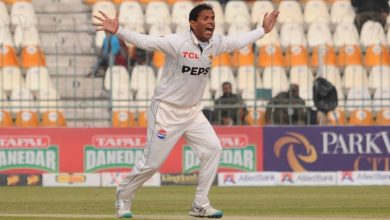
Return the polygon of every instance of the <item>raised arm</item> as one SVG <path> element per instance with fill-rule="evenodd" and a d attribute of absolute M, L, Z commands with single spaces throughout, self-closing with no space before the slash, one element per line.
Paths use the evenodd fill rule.
<path fill-rule="evenodd" d="M 274 11 L 269 14 L 267 12 L 264 16 L 263 23 L 262 27 L 261 27 L 249 32 L 238 34 L 240 35 L 223 37 L 222 39 L 220 51 L 221 53 L 224 52 L 233 51 L 233 50 L 242 48 L 249 44 L 253 43 L 257 40 L 259 39 L 272 30 L 276 23 L 279 13 L 278 11 Z"/>
<path fill-rule="evenodd" d="M 137 47 L 144 49 L 148 51 L 156 51 L 156 50 L 164 52 L 166 54 L 175 55 L 174 49 L 166 37 L 158 37 L 142 34 L 123 28 L 119 26 L 119 22 L 118 20 L 119 14 L 116 14 L 115 18 L 111 19 L 104 12 L 100 11 L 101 16 L 94 15 L 93 17 L 100 21 L 100 23 L 93 23 L 94 26 L 96 26 L 96 31 L 105 31 L 117 35 L 125 41 L 125 42 L 133 44 Z"/>

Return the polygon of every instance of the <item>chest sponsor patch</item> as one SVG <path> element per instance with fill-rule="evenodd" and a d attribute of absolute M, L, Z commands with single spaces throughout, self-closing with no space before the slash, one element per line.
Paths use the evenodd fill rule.
<path fill-rule="evenodd" d="M 167 131 L 163 129 L 160 129 L 157 133 L 157 137 L 160 139 L 165 139 L 167 135 Z"/>

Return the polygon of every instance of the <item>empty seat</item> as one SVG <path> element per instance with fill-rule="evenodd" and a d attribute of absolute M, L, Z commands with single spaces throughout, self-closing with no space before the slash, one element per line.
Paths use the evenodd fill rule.
<path fill-rule="evenodd" d="M 366 47 L 367 47 L 374 45 L 387 45 L 385 34 L 382 25 L 378 22 L 370 21 L 370 20 L 365 22 L 362 28 L 360 35 L 360 40 L 361 46 Z"/>
<path fill-rule="evenodd" d="M 324 45 L 320 46 L 314 47 L 311 58 L 310 65 L 315 68 L 319 66 L 321 62 L 321 65 L 336 65 L 336 56 L 333 47 L 332 47 L 329 45 Z"/>
<path fill-rule="evenodd" d="M 364 61 L 363 61 L 365 66 L 369 67 L 386 65 L 390 65 L 390 59 L 389 52 L 387 47 L 383 45 L 371 45 L 366 49 L 366 53 L 364 57 Z"/>
<path fill-rule="evenodd" d="M 232 63 L 231 58 L 229 53 L 221 53 L 223 54 L 219 54 L 219 55 L 212 58 L 212 67 L 225 66 L 230 66 L 228 67 L 232 66 Z"/>
<path fill-rule="evenodd" d="M 154 24 L 166 24 L 170 25 L 171 24 L 171 20 L 170 13 L 168 7 L 168 6 L 165 2 L 161 1 L 153 1 L 148 4 L 146 8 L 145 16 L 145 20 L 146 24 L 150 27 Z"/>
<path fill-rule="evenodd" d="M 7 26 L 10 24 L 10 16 L 9 16 L 7 8 L 5 4 L 3 3 L 5 2 L 0 1 L 0 23 L 2 23 Z"/>
<path fill-rule="evenodd" d="M 23 88 L 25 87 L 25 83 L 24 79 L 21 74 L 20 69 L 17 67 L 4 67 L 0 73 L 0 82 L 1 86 L 0 87 L 5 91 L 9 92 L 16 89 Z"/>
<path fill-rule="evenodd" d="M 259 24 L 262 25 L 264 16 L 267 12 L 270 13 L 274 10 L 274 5 L 269 1 L 255 1 L 252 6 L 251 19 L 252 23 L 255 25 Z"/>
<path fill-rule="evenodd" d="M 103 31 L 98 31 L 97 33 L 96 31 L 95 40 L 95 46 L 97 50 L 101 50 L 101 49 L 103 46 L 104 40 L 106 36 L 106 33 Z"/>
<path fill-rule="evenodd" d="M 41 114 L 42 119 L 40 123 L 40 126 L 45 127 L 64 127 L 66 126 L 66 122 L 63 110 L 62 104 L 56 90 L 52 88 L 47 88 L 49 89 L 41 89 L 38 94 L 37 101 L 38 106 L 38 110 Z"/>
<path fill-rule="evenodd" d="M 390 125 L 390 90 L 387 86 L 387 88 L 382 88 L 375 91 L 373 103 L 373 107 L 376 112 L 376 121 L 375 121 L 377 125 Z"/>
<path fill-rule="evenodd" d="M 228 1 L 225 7 L 225 22 L 227 25 L 238 24 L 250 24 L 251 22 L 249 11 L 245 2 L 241 1 Z"/>
<path fill-rule="evenodd" d="M 46 67 L 35 67 L 28 69 L 28 70 L 26 74 L 26 87 L 32 91 L 48 90 L 52 88 L 53 88 L 52 82 L 47 69 Z"/>
<path fill-rule="evenodd" d="M 246 92 L 251 93 L 255 93 L 256 89 L 257 88 L 261 88 L 262 86 L 262 81 L 260 76 L 258 72 L 256 72 L 256 68 L 253 66 L 244 66 L 246 67 L 242 67 L 238 68 L 237 79 L 237 92 L 242 94 Z M 243 95 L 241 97 L 245 99 L 249 97 L 247 97 Z"/>
<path fill-rule="evenodd" d="M 95 23 L 99 23 L 101 22 L 92 16 L 96 16 L 101 17 L 103 16 L 98 12 L 101 11 L 106 14 L 109 18 L 114 18 L 116 15 L 116 9 L 114 4 L 110 1 L 98 1 L 93 5 L 91 14 L 92 18 L 92 22 Z"/>
<path fill-rule="evenodd" d="M 125 89 L 129 90 L 129 74 L 125 67 L 121 66 L 112 66 L 114 67 L 109 67 L 106 72 L 104 79 L 104 88 L 107 90 L 114 90 L 121 89 L 125 90 Z"/>
<path fill-rule="evenodd" d="M 225 82 L 230 82 L 232 85 L 232 92 L 236 94 L 236 90 L 237 86 L 235 77 L 231 68 L 226 66 L 220 66 L 218 67 L 213 67 L 210 74 L 210 90 L 215 93 L 215 99 L 219 98 L 222 94 L 222 84 Z"/>
<path fill-rule="evenodd" d="M 316 22 L 330 23 L 330 17 L 326 3 L 322 0 L 310 0 L 312 1 L 308 1 L 305 5 L 304 12 L 304 19 L 305 23 L 310 24 Z"/>
<path fill-rule="evenodd" d="M 290 83 L 297 84 L 300 88 L 311 86 L 313 81 L 314 80 L 312 71 L 311 70 L 308 66 L 295 66 L 291 68 L 290 75 Z"/>
<path fill-rule="evenodd" d="M 124 26 L 130 27 L 133 30 L 139 31 L 138 30 L 143 28 L 144 24 L 144 15 L 141 6 L 138 1 L 124 1 L 124 2 L 120 4 L 119 11 L 119 15 L 118 19 L 120 24 Z"/>
<path fill-rule="evenodd" d="M 257 63 L 259 67 L 265 68 L 268 67 L 277 66 L 284 67 L 285 65 L 284 59 L 283 57 L 282 50 L 279 46 L 273 45 L 264 45 L 266 46 L 261 46 L 259 50 L 260 50 Z"/>
<path fill-rule="evenodd" d="M 373 66 L 375 67 L 371 68 L 369 75 L 369 83 L 368 81 L 369 88 L 376 89 L 390 88 L 390 67 L 388 66 Z"/>
<path fill-rule="evenodd" d="M 212 94 L 210 88 L 210 81 L 207 81 L 206 87 L 204 93 L 202 97 L 202 103 L 203 109 L 207 109 L 211 110 L 214 109 L 214 102 Z"/>
<path fill-rule="evenodd" d="M 31 93 L 28 89 L 24 88 L 20 88 L 12 90 L 10 102 L 11 110 L 12 113 L 16 114 L 15 119 L 15 126 L 18 127 L 37 127 L 38 125 L 38 116 L 36 110 L 36 104 Z"/>
<path fill-rule="evenodd" d="M 232 63 L 233 67 L 237 67 L 236 68 L 244 66 L 253 66 L 255 61 L 254 58 L 255 60 L 254 51 L 253 53 L 252 45 L 247 45 L 246 47 L 242 48 L 239 50 L 235 50 L 232 57 Z"/>
<path fill-rule="evenodd" d="M 172 9 L 172 23 L 177 26 L 178 25 L 187 25 L 188 27 L 188 16 L 193 7 L 193 3 L 190 1 L 178 1 L 174 3 Z"/>
<path fill-rule="evenodd" d="M 290 46 L 299 45 L 305 46 L 306 48 L 307 44 L 306 37 L 305 38 L 304 30 L 302 25 L 298 23 L 286 23 L 281 27 L 280 36 L 280 40 L 282 47 L 287 48 Z"/>
<path fill-rule="evenodd" d="M 359 87 L 352 87 L 349 91 L 347 95 L 346 105 L 347 105 L 346 109 L 349 111 L 357 110 L 358 109 L 367 110 L 371 110 L 371 107 L 372 103 L 369 91 L 367 87 L 361 86 Z"/>
<path fill-rule="evenodd" d="M 28 26 L 26 27 L 18 26 L 15 28 L 14 39 L 14 43 L 17 48 L 23 47 L 28 45 L 29 46 L 40 46 L 40 41 L 39 37 L 38 30 L 35 26 Z"/>
<path fill-rule="evenodd" d="M 342 22 L 354 23 L 353 22 L 355 16 L 355 13 L 350 1 L 340 0 L 335 0 L 331 7 L 331 22 L 334 24 Z"/>
<path fill-rule="evenodd" d="M 285 60 L 287 66 L 293 67 L 294 66 L 301 66 L 308 65 L 309 63 L 309 59 L 307 49 L 305 46 L 301 45 L 294 45 L 287 48 Z"/>
<path fill-rule="evenodd" d="M 13 123 L 11 113 L 10 115 L 9 104 L 6 95 L 0 89 L 0 128 L 8 127 L 12 127 Z"/>
<path fill-rule="evenodd" d="M 273 29 L 272 31 L 267 34 L 262 38 L 256 41 L 255 43 L 257 47 L 260 47 L 270 45 L 275 45 L 280 47 L 280 40 L 278 32 L 276 29 Z"/>
<path fill-rule="evenodd" d="M 17 59 L 15 50 L 12 46 L 8 45 L 2 45 L 4 46 L 0 46 L 0 67 L 17 67 L 19 64 L 18 59 Z"/>
<path fill-rule="evenodd" d="M 112 91 L 112 124 L 113 127 L 134 127 L 136 124 L 135 120 L 134 109 L 131 109 L 132 105 L 132 96 L 129 90 L 123 89 L 117 89 L 119 90 Z"/>
<path fill-rule="evenodd" d="M 359 46 L 357 45 L 345 45 L 347 46 L 340 47 L 338 51 L 337 61 L 337 65 L 341 67 L 347 66 L 350 65 L 361 65 L 363 64 L 362 59 L 361 51 Z"/>
<path fill-rule="evenodd" d="M 342 109 L 338 108 L 337 108 L 333 111 L 331 111 L 327 113 L 327 124 L 330 125 L 345 125 L 346 123 L 346 118 L 345 113 Z"/>
<path fill-rule="evenodd" d="M 15 2 L 12 6 L 10 16 L 11 14 L 11 21 L 14 26 L 24 26 L 37 25 L 37 17 L 36 17 L 33 5 L 30 2 L 26 1 L 17 1 L 19 2 Z"/>
<path fill-rule="evenodd" d="M 283 24 L 286 23 L 298 23 L 302 24 L 303 22 L 303 16 L 301 7 L 298 1 L 281 1 L 279 5 L 278 10 L 280 13 L 278 18 L 278 22 Z"/>
<path fill-rule="evenodd" d="M 308 44 L 310 48 L 314 48 L 314 47 L 326 45 L 333 46 L 333 42 L 331 33 L 329 27 L 326 23 L 312 23 L 309 28 L 307 36 Z"/>
<path fill-rule="evenodd" d="M 272 96 L 276 96 L 279 92 L 283 92 L 287 91 L 289 87 L 289 83 L 285 72 L 285 69 L 281 67 L 268 67 L 264 69 L 263 76 L 263 88 L 272 90 Z"/>
<path fill-rule="evenodd" d="M 356 27 L 353 23 L 347 23 L 343 22 L 338 24 L 337 23 L 336 29 L 333 36 L 333 40 L 334 46 L 338 48 L 349 45 L 359 45 L 360 43 L 359 35 L 358 31 Z"/>
<path fill-rule="evenodd" d="M 247 32 L 251 30 L 250 25 L 246 23 L 235 23 L 231 25 L 230 26 L 228 30 L 228 36 L 231 36 L 238 35 L 238 34 Z"/>
<path fill-rule="evenodd" d="M 9 46 L 14 47 L 14 44 L 10 29 L 9 29 L 8 25 L 6 25 L 0 22 L 0 45 L 5 46 Z"/>
<path fill-rule="evenodd" d="M 131 78 L 130 83 L 131 89 L 135 95 L 135 100 L 137 101 L 136 105 L 141 106 L 138 110 L 139 111 L 145 112 L 148 106 L 150 101 L 154 94 L 154 89 L 157 82 L 155 74 L 153 68 L 150 66 L 144 65 L 140 65 L 134 67 L 131 74 Z"/>
<path fill-rule="evenodd" d="M 343 82 L 343 86 L 345 89 L 349 89 L 353 87 L 367 87 L 368 85 L 368 80 L 366 71 L 363 67 L 363 66 L 356 65 L 346 66 L 344 73 Z"/>
<path fill-rule="evenodd" d="M 39 46 L 29 45 L 24 47 L 23 47 L 21 55 L 21 61 L 22 67 L 26 69 L 34 67 L 42 67 L 46 66 L 46 61 L 45 56 L 43 52 Z"/>

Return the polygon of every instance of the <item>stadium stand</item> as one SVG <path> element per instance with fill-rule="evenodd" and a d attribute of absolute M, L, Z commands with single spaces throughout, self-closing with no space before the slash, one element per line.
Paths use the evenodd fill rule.
<path fill-rule="evenodd" d="M 106 72 L 104 79 L 87 77 L 96 61 L 105 36 L 104 32 L 95 33 L 91 23 L 96 21 L 92 16 L 102 10 L 112 17 L 118 12 L 121 26 L 156 37 L 188 30 L 188 12 L 197 1 L 181 1 L 69 0 L 43 0 L 25 1 L 9 0 L 0 2 L 0 85 L 1 91 L 0 112 L 1 126 L 84 126 L 123 127 L 146 126 L 146 111 L 154 86 L 158 82 L 165 59 L 161 52 L 156 52 L 139 66 L 124 67 L 114 66 Z M 211 75 L 203 100 L 204 108 L 213 109 L 215 99 L 221 95 L 221 85 L 223 81 L 231 81 L 234 92 L 241 94 L 248 106 L 249 113 L 246 120 L 249 125 L 264 125 L 264 100 L 257 100 L 256 89 L 271 89 L 272 97 L 282 91 L 287 91 L 290 83 L 297 83 L 300 87 L 300 96 L 305 99 L 307 108 L 313 107 L 311 85 L 317 71 L 334 84 L 338 92 L 339 106 L 334 112 L 328 113 L 328 124 L 345 124 L 358 125 L 389 124 L 389 113 L 390 59 L 388 49 L 390 42 L 390 32 L 376 22 L 367 22 L 359 35 L 353 23 L 355 13 L 349 1 L 342 0 L 326 1 L 319 0 L 301 1 L 230 1 L 224 6 L 218 1 L 205 1 L 213 5 L 216 17 L 216 34 L 233 35 L 261 26 L 264 14 L 278 8 L 280 12 L 277 28 L 253 45 L 248 45 L 243 49 L 219 55 L 213 59 Z M 29 104 L 22 102 L 21 97 L 25 98 Z"/>

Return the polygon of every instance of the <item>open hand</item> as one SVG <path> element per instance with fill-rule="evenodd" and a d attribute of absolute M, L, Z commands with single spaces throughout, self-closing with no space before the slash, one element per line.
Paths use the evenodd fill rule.
<path fill-rule="evenodd" d="M 100 11 L 99 12 L 102 17 L 95 15 L 93 17 L 101 22 L 102 23 L 93 23 L 93 27 L 94 25 L 96 27 L 96 31 L 104 31 L 114 34 L 116 33 L 119 27 L 119 23 L 118 19 L 119 15 L 118 12 L 115 17 L 116 18 L 110 19 L 104 12 Z"/>
<path fill-rule="evenodd" d="M 265 33 L 269 33 L 273 28 L 275 25 L 277 21 L 277 18 L 279 14 L 279 11 L 273 10 L 268 16 L 268 12 L 264 15 L 263 24 L 262 26 L 265 32 Z"/>

